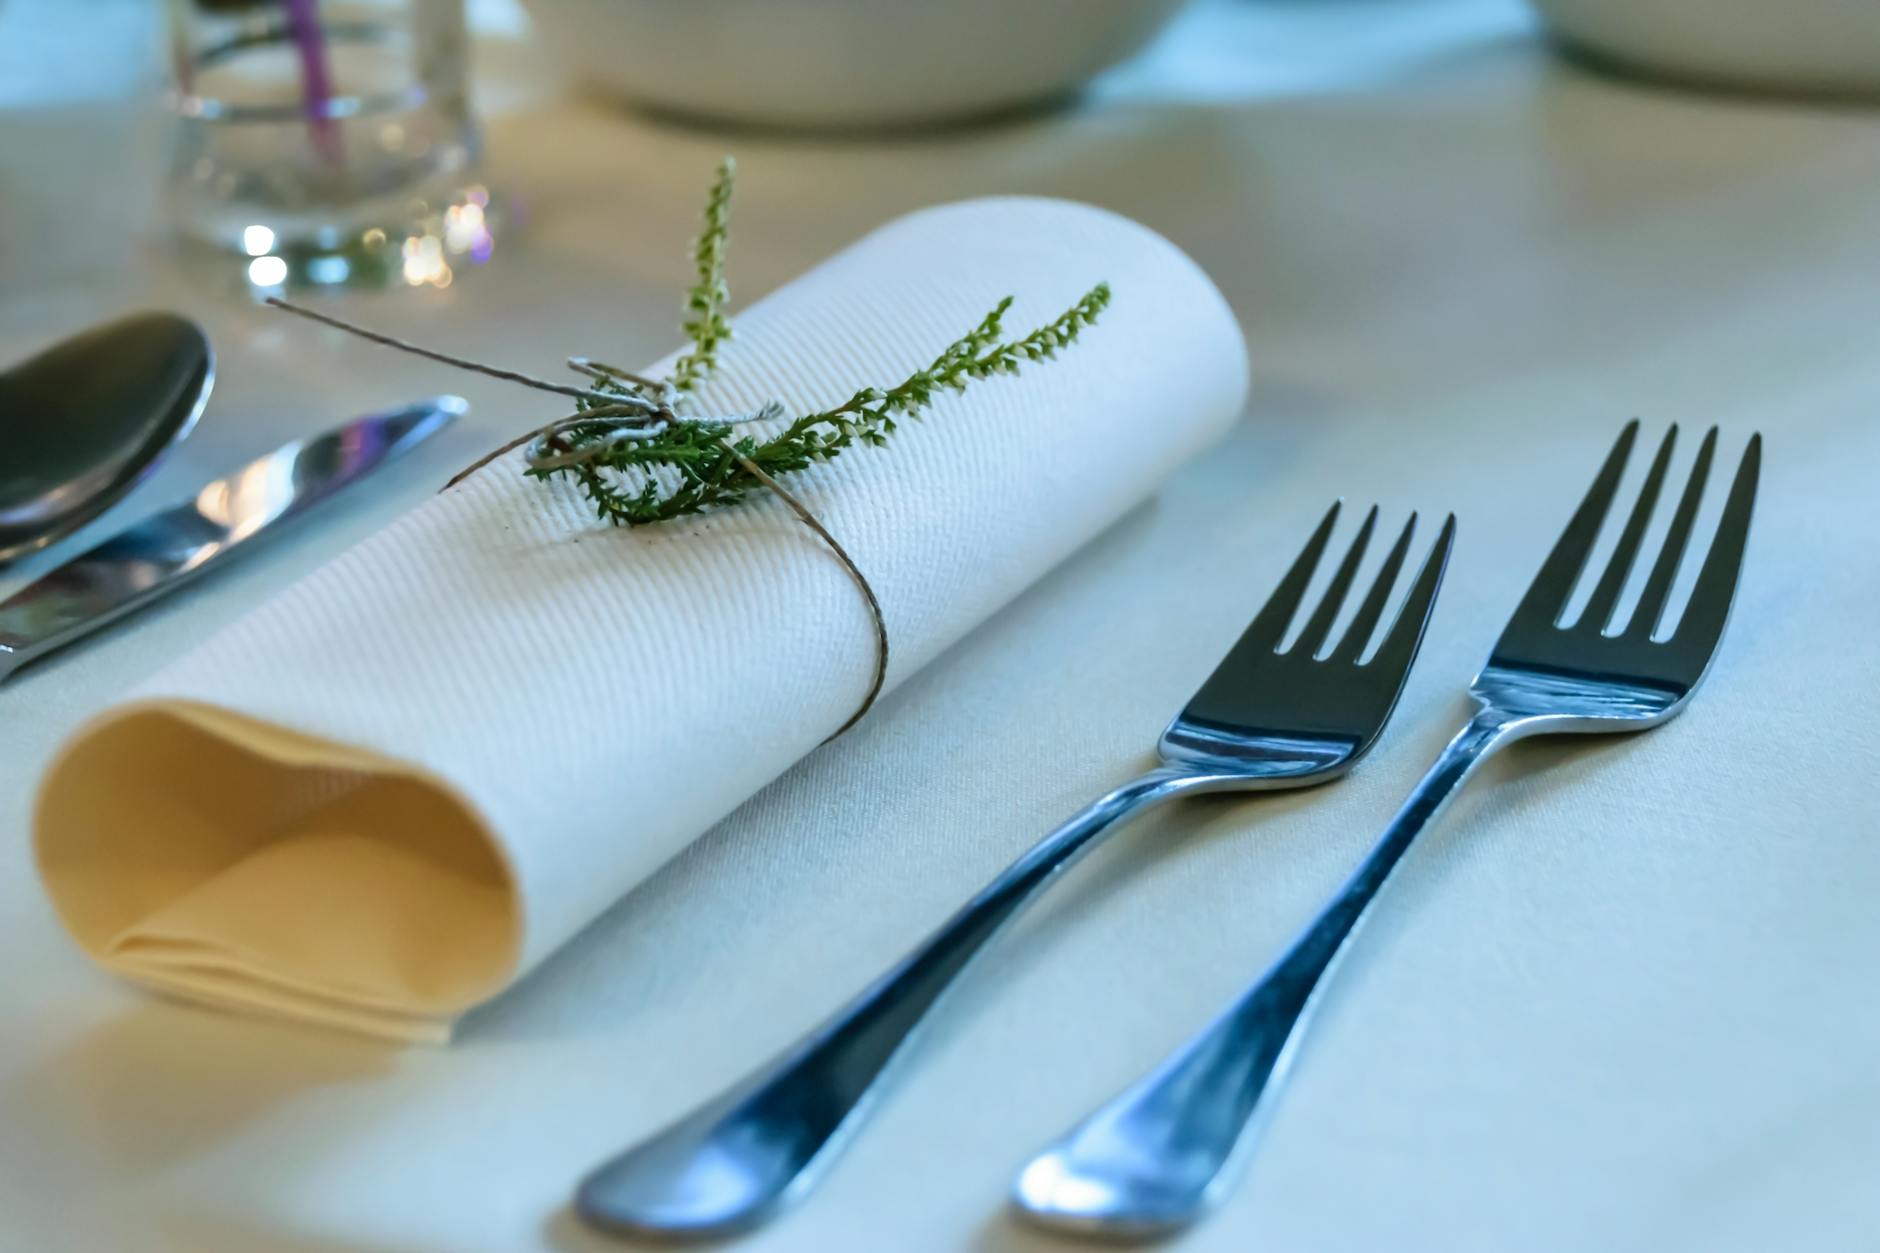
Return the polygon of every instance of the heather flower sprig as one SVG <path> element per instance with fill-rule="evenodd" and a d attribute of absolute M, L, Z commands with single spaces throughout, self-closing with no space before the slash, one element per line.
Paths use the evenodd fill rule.
<path fill-rule="evenodd" d="M 596 389 L 618 390 L 624 405 L 615 408 L 595 399 L 536 441 L 527 473 L 539 478 L 572 477 L 602 519 L 621 525 L 644 525 L 732 503 L 765 484 L 754 469 L 777 478 L 832 459 L 855 445 L 884 446 L 901 419 L 921 417 L 942 391 L 963 392 L 970 383 L 1002 374 L 1016 374 L 1024 364 L 1051 360 L 1097 318 L 1110 299 L 1110 288 L 1100 283 L 1057 319 L 1017 339 L 1005 341 L 1002 320 L 1013 301 L 1004 298 L 973 330 L 946 348 L 931 364 L 887 390 L 866 386 L 835 408 L 799 416 L 767 439 L 737 432 L 742 425 L 781 422 L 785 411 L 773 403 L 751 414 L 716 418 L 686 418 L 670 408 L 678 385 L 629 380 L 610 368 L 594 375 Z M 663 402 L 667 407 L 648 419 L 643 406 Z"/>

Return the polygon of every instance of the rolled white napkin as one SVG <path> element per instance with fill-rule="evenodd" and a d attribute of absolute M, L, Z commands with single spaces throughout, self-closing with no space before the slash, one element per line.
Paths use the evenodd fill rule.
<path fill-rule="evenodd" d="M 877 646 L 863 596 L 823 543 L 767 495 L 699 517 L 629 531 L 600 524 L 572 487 L 526 480 L 511 456 L 432 500 L 227 629 L 78 732 L 50 766 L 37 803 L 35 837 L 41 877 L 64 923 L 87 952 L 112 971 L 189 997 L 405 1039 L 447 1040 L 456 1016 L 509 986 L 698 835 L 816 746 L 855 710 L 870 681 Z M 1113 303 L 1059 358 L 946 395 L 882 449 L 859 448 L 790 480 L 793 489 L 848 549 L 879 595 L 891 640 L 890 689 L 1150 493 L 1174 467 L 1222 434 L 1241 412 L 1248 376 L 1242 336 L 1222 297 L 1188 257 L 1148 229 L 1096 207 L 1008 197 L 931 208 L 885 226 L 744 313 L 699 412 L 745 412 L 774 397 L 795 413 L 845 400 L 859 386 L 895 384 L 972 326 L 1004 294 L 1018 296 L 1007 325 L 1017 331 L 1052 319 L 1100 278 L 1112 283 Z"/>

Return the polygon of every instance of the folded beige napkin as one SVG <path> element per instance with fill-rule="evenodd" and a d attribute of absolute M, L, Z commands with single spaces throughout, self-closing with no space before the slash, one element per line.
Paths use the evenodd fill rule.
<path fill-rule="evenodd" d="M 876 648 L 864 598 L 823 544 L 771 498 L 647 529 L 603 526 L 571 487 L 526 481 L 512 456 L 432 500 L 222 632 L 78 732 L 51 765 L 38 798 L 35 834 L 40 874 L 62 920 L 88 953 L 119 974 L 192 998 L 406 1039 L 445 1040 L 460 1013 L 501 992 L 698 835 L 816 746 L 854 711 L 869 684 Z M 1151 231 L 1099 208 L 1014 197 L 925 209 L 882 228 L 745 312 L 700 411 L 745 411 L 775 397 L 795 413 L 905 378 L 1012 293 L 1014 331 L 1050 320 L 1100 278 L 1115 289 L 1110 309 L 1059 359 L 946 396 L 883 449 L 857 449 L 790 482 L 865 570 L 881 600 L 892 642 L 890 689 L 1150 493 L 1175 466 L 1223 433 L 1241 411 L 1248 377 L 1242 337 L 1221 296 L 1187 257 Z"/>

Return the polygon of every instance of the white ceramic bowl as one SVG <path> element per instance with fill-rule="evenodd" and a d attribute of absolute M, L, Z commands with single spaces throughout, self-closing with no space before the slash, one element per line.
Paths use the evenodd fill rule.
<path fill-rule="evenodd" d="M 793 128 L 842 129 L 897 127 L 962 119 L 1017 108 L 1063 95 L 1145 45 L 1185 0 L 526 0 L 539 34 L 587 84 L 645 107 L 712 120 Z"/>
<path fill-rule="evenodd" d="M 1623 67 L 1658 76 L 1769 91 L 1865 96 L 1880 95 L 1880 0 L 1532 0 L 1561 40 Z"/>

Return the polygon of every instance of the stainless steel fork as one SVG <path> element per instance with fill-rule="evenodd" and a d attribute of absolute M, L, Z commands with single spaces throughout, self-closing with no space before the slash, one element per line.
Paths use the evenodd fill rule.
<path fill-rule="evenodd" d="M 636 1234 L 715 1236 L 753 1226 L 808 1190 L 861 1122 L 882 1074 L 946 988 L 994 933 L 1071 863 L 1129 817 L 1163 801 L 1200 792 L 1301 787 L 1343 774 L 1371 747 L 1391 713 L 1422 639 L 1453 541 L 1454 518 L 1447 521 L 1370 660 L 1359 659 L 1382 617 L 1409 548 L 1416 517 L 1405 526 L 1335 650 L 1320 658 L 1374 528 L 1377 512 L 1373 507 L 1294 645 L 1278 651 L 1332 533 L 1339 510 L 1335 504 L 1241 639 L 1164 733 L 1158 746 L 1163 765 L 1095 801 L 1015 861 L 926 941 L 831 1019 L 749 1080 L 596 1170 L 579 1186 L 575 1208 L 586 1219 L 607 1228 Z"/>
<path fill-rule="evenodd" d="M 1183 1227 L 1230 1191 L 1254 1136 L 1247 1130 L 1271 1107 L 1325 980 L 1387 878 L 1416 836 L 1488 754 L 1521 737 L 1545 733 L 1638 731 L 1660 724 L 1679 712 L 1706 674 L 1727 620 L 1743 558 L 1760 468 L 1760 435 L 1748 441 L 1713 540 L 1674 633 L 1658 639 L 1715 450 L 1716 428 L 1706 436 L 1635 609 L 1622 627 L 1615 614 L 1666 475 L 1677 429 L 1668 432 L 1583 613 L 1567 626 L 1561 622 L 1614 497 L 1638 430 L 1636 421 L 1624 429 L 1587 494 L 1513 615 L 1471 691 L 1480 710 L 1444 750 L 1355 873 L 1293 945 L 1246 994 L 1174 1055 L 1028 1163 L 1015 1182 L 1014 1199 L 1021 1211 L 1050 1227 L 1131 1238 L 1153 1237 Z"/>

